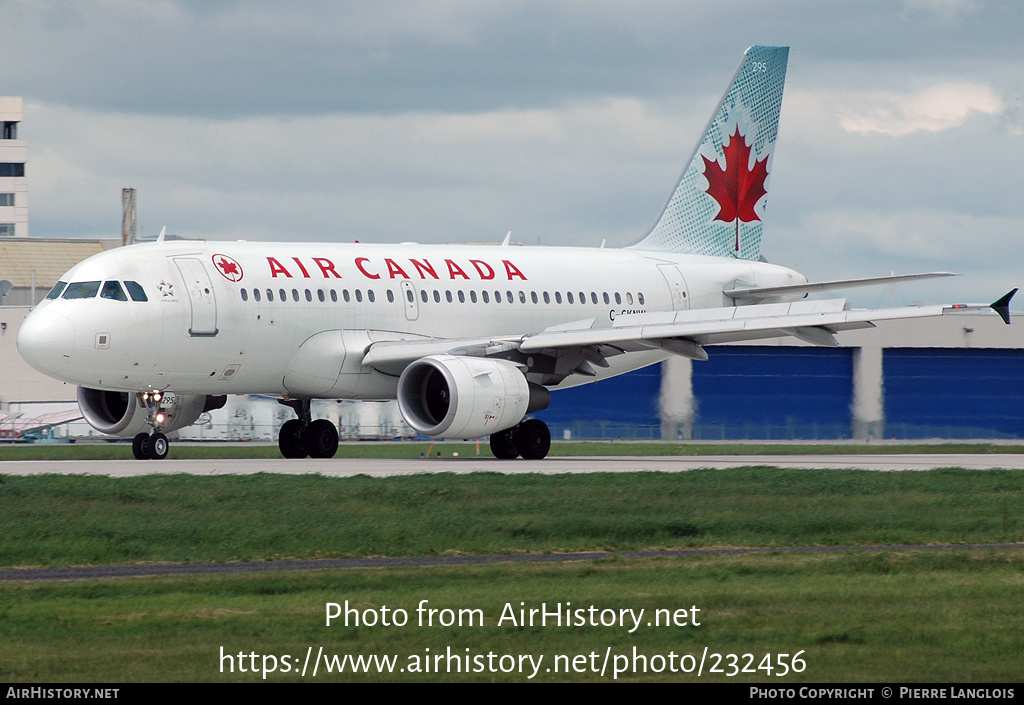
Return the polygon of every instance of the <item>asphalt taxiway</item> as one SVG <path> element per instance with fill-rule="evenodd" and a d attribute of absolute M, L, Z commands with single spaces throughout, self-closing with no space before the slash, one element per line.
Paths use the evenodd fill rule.
<path fill-rule="evenodd" d="M 170 458 L 160 461 L 115 460 L 0 461 L 0 474 L 18 475 L 59 474 L 90 474 L 122 477 L 155 474 L 184 474 L 207 475 L 270 473 L 289 474 L 317 474 L 336 477 L 364 475 L 381 477 L 425 473 L 452 473 L 495 472 L 507 474 L 537 473 L 546 474 L 612 472 L 681 472 L 704 468 L 719 469 L 755 466 L 816 469 L 859 469 L 881 471 L 920 471 L 951 467 L 979 470 L 992 469 L 1024 469 L 1024 454 L 849 454 L 845 455 L 756 455 L 551 457 L 536 461 L 519 460 L 505 461 L 486 456 L 394 459 L 343 458 L 294 460 L 278 459 L 223 459 L 177 460 Z"/>

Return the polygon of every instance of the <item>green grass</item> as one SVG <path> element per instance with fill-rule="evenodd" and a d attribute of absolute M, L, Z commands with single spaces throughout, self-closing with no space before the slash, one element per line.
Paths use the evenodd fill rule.
<path fill-rule="evenodd" d="M 596 456 L 667 456 L 752 455 L 939 453 L 1004 454 L 1024 452 L 1024 445 L 997 444 L 981 442 L 918 443 L 760 443 L 679 443 L 655 441 L 557 441 L 552 443 L 550 457 Z M 36 445 L 0 445 L 0 462 L 8 460 L 90 460 L 133 459 L 130 443 L 112 443 L 40 444 Z M 396 441 L 380 443 L 344 443 L 340 445 L 336 458 L 417 458 L 421 453 L 440 454 L 449 458 L 454 451 L 464 455 L 476 453 L 474 443 Z M 229 445 L 216 443 L 189 445 L 172 441 L 169 459 L 281 458 L 276 444 Z M 487 441 L 480 443 L 480 454 L 490 456 Z"/>
<path fill-rule="evenodd" d="M 589 657 L 647 655 L 735 654 L 756 668 L 767 654 L 800 654 L 807 670 L 780 677 L 765 673 L 621 673 L 619 680 L 759 682 L 785 685 L 801 682 L 1019 682 L 1024 640 L 1024 548 L 999 550 L 877 551 L 824 554 L 768 554 L 566 563 L 307 571 L 77 581 L 0 583 L 0 682 L 260 681 L 259 674 L 219 671 L 220 652 L 304 658 L 308 648 L 332 655 L 395 655 L 402 666 L 429 653 L 543 655 L 546 670 L 557 655 Z M 761 546 L 1024 541 L 1024 472 L 945 470 L 909 473 L 744 468 L 677 473 L 603 473 L 572 475 L 433 474 L 385 478 L 270 475 L 222 476 L 163 475 L 121 478 L 59 475 L 0 476 L 0 566 L 122 564 L 138 562 L 265 560 L 299 557 L 496 553 L 730 545 Z M 577 608 L 667 610 L 700 608 L 699 626 L 621 628 L 497 625 L 506 602 L 515 608 L 569 602 Z M 347 601 L 361 610 L 405 609 L 412 619 L 407 627 L 325 625 L 325 603 Z M 526 681 L 522 673 L 322 674 L 316 680 Z M 423 599 L 433 608 L 481 610 L 484 626 L 419 627 L 414 609 Z M 537 680 L 611 681 L 611 674 L 543 672 Z M 302 680 L 295 672 L 271 674 L 267 680 Z"/>
<path fill-rule="evenodd" d="M 449 646 L 455 653 L 544 656 L 537 680 L 612 681 L 612 660 L 604 677 L 594 673 L 547 673 L 556 656 L 597 656 L 598 668 L 608 648 L 614 656 L 689 654 L 699 660 L 705 646 L 712 653 L 753 655 L 755 668 L 766 654 L 800 654 L 806 670 L 780 677 L 762 671 L 730 677 L 722 673 L 691 674 L 622 673 L 617 680 L 757 682 L 785 685 L 806 682 L 1019 682 L 1024 620 L 1024 550 L 1003 551 L 705 557 L 649 560 L 610 560 L 579 564 L 406 568 L 0 585 L 0 682 L 259 681 L 260 674 L 219 672 L 220 654 L 292 655 L 300 665 L 309 647 L 333 655 L 396 655 L 401 668 L 414 656 L 444 653 Z M 497 626 L 506 602 L 518 609 L 522 601 L 528 608 L 567 602 L 578 608 L 668 610 L 699 608 L 699 626 L 641 627 L 632 634 L 620 627 Z M 411 619 L 406 627 L 325 625 L 325 603 L 347 601 L 360 610 L 405 609 Z M 528 681 L 522 673 L 325 674 L 321 665 L 317 681 Z M 484 626 L 419 627 L 414 609 L 423 599 L 433 608 L 478 609 L 484 616 Z M 269 674 L 267 681 L 303 681 L 295 672 Z"/>
<path fill-rule="evenodd" d="M 828 545 L 1024 541 L 1024 472 L 945 470 L 907 473 L 757 468 L 670 473 L 602 473 L 567 475 L 431 474 L 382 478 L 268 474 L 211 476 L 167 475 L 124 477 L 49 475 L 0 477 L 0 566 L 52 566 L 172 561 L 197 562 L 299 558 L 642 549 L 655 547 Z"/>

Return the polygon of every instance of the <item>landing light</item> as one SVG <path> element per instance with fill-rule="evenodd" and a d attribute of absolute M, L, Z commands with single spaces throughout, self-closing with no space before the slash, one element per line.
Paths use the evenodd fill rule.
<path fill-rule="evenodd" d="M 156 423 L 161 424 L 166 420 L 166 414 L 162 412 L 158 412 L 155 418 Z"/>

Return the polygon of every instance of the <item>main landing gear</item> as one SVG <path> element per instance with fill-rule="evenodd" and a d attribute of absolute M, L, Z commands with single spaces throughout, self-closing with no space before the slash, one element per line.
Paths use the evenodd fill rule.
<path fill-rule="evenodd" d="M 542 421 L 538 419 L 526 419 L 517 426 L 491 435 L 490 440 L 491 451 L 497 459 L 514 459 L 520 456 L 526 459 L 543 459 L 548 454 L 550 447 L 550 432 L 548 426 Z"/>
<path fill-rule="evenodd" d="M 284 458 L 332 458 L 338 449 L 338 430 L 331 421 L 324 419 L 311 420 L 309 400 L 282 400 L 281 403 L 294 409 L 299 418 L 286 421 L 282 426 L 279 433 L 279 448 Z"/>

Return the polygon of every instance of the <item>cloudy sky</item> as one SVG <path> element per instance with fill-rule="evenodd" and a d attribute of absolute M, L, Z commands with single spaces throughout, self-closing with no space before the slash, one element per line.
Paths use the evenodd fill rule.
<path fill-rule="evenodd" d="M 151 238 L 165 224 L 171 233 L 208 239 L 461 242 L 498 241 L 509 231 L 523 244 L 630 245 L 650 228 L 747 45 L 760 43 L 792 47 L 762 250 L 768 259 L 821 279 L 939 270 L 963 272 L 958 280 L 899 286 L 896 300 L 991 300 L 1024 280 L 1024 51 L 1024 5 L 1017 0 L 862 0 L 858 2 L 707 0 L 666 1 L 450 0 L 264 2 L 145 0 L 0 0 L 0 95 L 24 96 L 26 113 L 18 135 L 29 143 L 30 227 L 33 236 L 117 237 L 122 187 L 137 188 L 139 231 Z M 861 305 L 887 305 L 889 291 L 852 290 L 849 297 Z"/>

